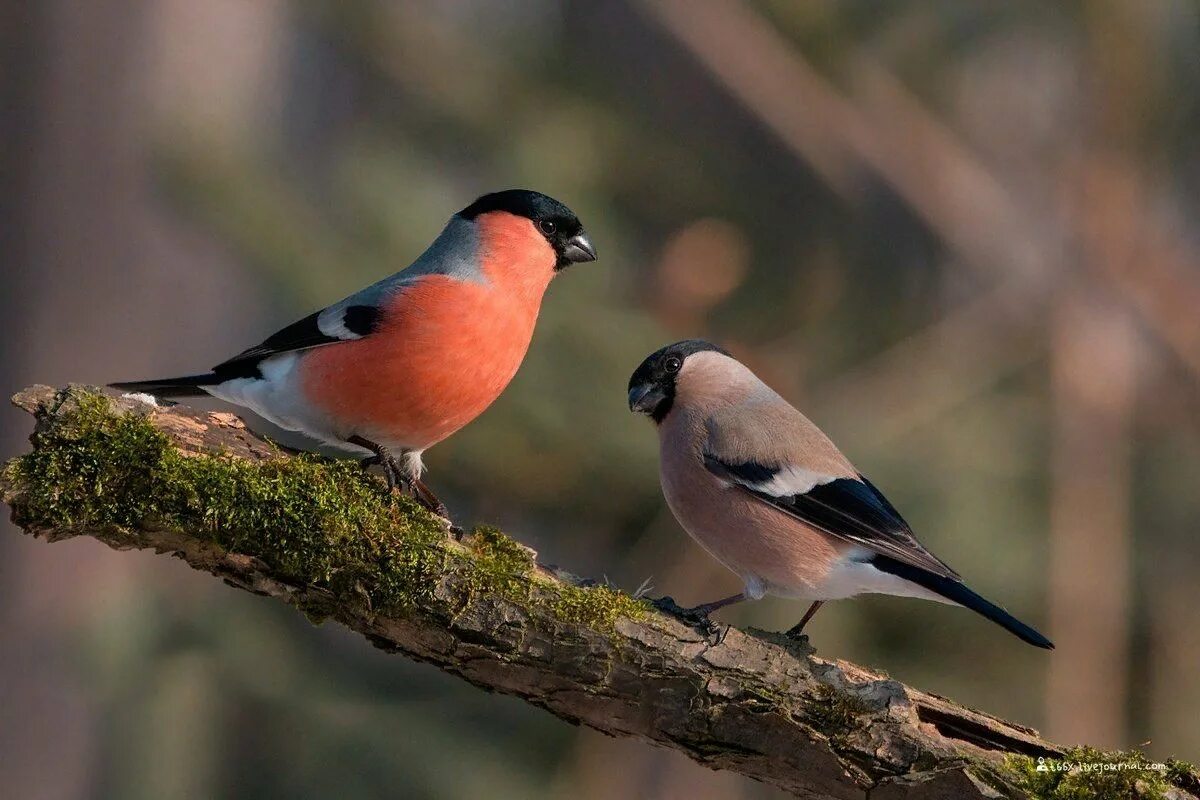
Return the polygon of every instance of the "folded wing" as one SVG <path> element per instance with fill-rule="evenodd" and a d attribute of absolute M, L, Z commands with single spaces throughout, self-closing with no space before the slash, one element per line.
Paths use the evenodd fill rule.
<path fill-rule="evenodd" d="M 825 533 L 937 575 L 958 581 L 958 574 L 922 546 L 907 523 L 885 497 L 855 469 L 819 429 L 789 405 L 768 404 L 760 408 L 742 407 L 719 413 L 709 420 L 707 441 L 703 452 L 704 464 L 711 473 L 777 509 Z"/>

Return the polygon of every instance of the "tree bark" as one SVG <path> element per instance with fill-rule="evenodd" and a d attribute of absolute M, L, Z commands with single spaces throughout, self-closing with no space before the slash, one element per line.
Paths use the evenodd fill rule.
<path fill-rule="evenodd" d="M 848 662 L 819 658 L 808 644 L 763 631 L 730 629 L 719 641 L 671 615 L 650 608 L 605 626 L 578 622 L 547 604 L 467 586 L 462 573 L 450 570 L 433 580 L 432 590 L 401 613 L 380 613 L 361 599 L 370 593 L 369 575 L 348 587 L 297 582 L 255 553 L 234 551 L 215 543 L 208 525 L 174 528 L 150 519 L 138 525 L 117 525 L 85 519 L 48 523 L 37 518 L 19 470 L 6 468 L 0 491 L 24 532 L 53 541 L 87 534 L 117 549 L 149 549 L 173 555 L 235 587 L 288 602 L 312 614 L 314 609 L 367 637 L 375 646 L 432 664 L 486 690 L 515 695 L 571 723 L 676 749 L 708 767 L 735 771 L 806 798 L 955 799 L 1037 796 L 1030 788 L 1030 758 L 1072 759 L 1070 749 L 1044 740 L 1033 730 L 956 704 Z M 190 457 L 221 452 L 224 459 L 259 463 L 292 458 L 251 433 L 237 416 L 155 404 L 109 394 L 107 401 L 111 415 L 138 415 L 168 438 L 171 447 Z M 15 396 L 14 403 L 37 417 L 33 449 L 49 447 L 56 430 L 68 425 L 85 391 L 35 386 Z M 1197 798 L 1200 783 L 1189 769 L 1174 765 L 1169 781 L 1150 791 L 1159 773 L 1148 773 L 1131 797 Z M 553 567 L 539 565 L 512 578 L 529 584 L 531 598 L 586 583 Z M 471 533 L 462 545 L 446 537 L 446 552 L 470 552 Z"/>

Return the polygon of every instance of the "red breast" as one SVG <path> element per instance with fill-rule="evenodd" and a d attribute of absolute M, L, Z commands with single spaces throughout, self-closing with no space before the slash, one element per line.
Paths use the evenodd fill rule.
<path fill-rule="evenodd" d="M 356 435 L 414 449 L 424 449 L 456 432 L 489 406 L 513 378 L 528 348 L 543 294 L 554 273 L 554 252 L 530 221 L 501 211 L 478 216 L 479 258 L 484 280 L 465 280 L 438 275 L 425 276 L 402 288 L 385 306 L 380 328 L 365 338 L 313 349 L 300 362 L 302 385 L 308 399 L 334 418 L 345 435 Z"/>

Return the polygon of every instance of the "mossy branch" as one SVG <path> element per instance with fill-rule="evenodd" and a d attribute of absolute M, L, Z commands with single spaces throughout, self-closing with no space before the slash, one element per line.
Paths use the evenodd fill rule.
<path fill-rule="evenodd" d="M 1135 755 L 1068 749 L 1042 740 L 1035 731 L 945 701 L 850 663 L 819 659 L 808 647 L 774 634 L 733 629 L 717 645 L 682 622 L 620 592 L 536 563 L 534 553 L 495 529 L 478 527 L 457 543 L 417 505 L 392 495 L 355 463 L 287 453 L 253 435 L 231 414 L 203 413 L 181 406 L 162 407 L 77 386 L 63 391 L 41 386 L 18 393 L 13 402 L 37 418 L 30 452 L 4 465 L 0 491 L 24 532 L 53 541 L 87 534 L 117 549 L 148 549 L 172 554 L 238 588 L 290 602 L 316 621 L 332 619 L 362 634 L 378 647 L 433 664 L 487 690 L 516 695 L 568 721 L 679 750 L 709 767 L 733 770 L 808 798 L 1200 798 L 1200 781 L 1190 766 L 1174 761 L 1167 768 L 1038 773 L 1036 758 L 1101 764 L 1140 759 Z"/>

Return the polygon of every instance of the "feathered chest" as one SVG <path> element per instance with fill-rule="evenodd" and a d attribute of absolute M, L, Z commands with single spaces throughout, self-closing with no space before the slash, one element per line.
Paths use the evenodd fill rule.
<path fill-rule="evenodd" d="M 497 289 L 493 284 L 431 275 L 397 293 L 386 306 L 378 329 L 365 338 L 316 349 L 306 356 L 302 369 L 305 388 L 309 396 L 342 424 L 354 426 L 359 435 L 373 435 L 410 448 L 425 448 L 458 430 L 489 406 L 513 378 L 529 346 L 540 305 Z"/>

